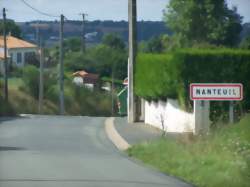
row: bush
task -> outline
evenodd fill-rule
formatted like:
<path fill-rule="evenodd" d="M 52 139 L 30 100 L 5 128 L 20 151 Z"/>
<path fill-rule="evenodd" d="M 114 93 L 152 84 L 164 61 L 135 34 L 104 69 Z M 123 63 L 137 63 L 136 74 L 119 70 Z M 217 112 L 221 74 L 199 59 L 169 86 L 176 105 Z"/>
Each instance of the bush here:
<path fill-rule="evenodd" d="M 160 55 L 147 54 L 143 55 L 139 55 L 137 59 L 138 62 L 136 68 L 135 81 L 136 79 L 135 86 L 135 90 L 138 95 L 145 98 L 149 100 L 163 99 L 169 97 L 176 98 L 177 92 L 177 70 L 173 70 L 177 67 L 170 63 L 168 63 L 172 57 L 169 55 Z"/>
<path fill-rule="evenodd" d="M 38 99 L 39 95 L 39 84 L 40 74 L 39 69 L 34 66 L 30 65 L 23 68 L 22 77 L 22 79 L 25 85 L 20 88 L 21 91 L 24 91 L 29 94 L 36 99 Z M 55 69 L 51 69 L 53 70 L 44 70 L 43 76 L 44 90 L 44 97 L 47 98 L 47 93 L 50 89 L 52 87 L 57 84 L 57 72 L 55 72 Z"/>
<path fill-rule="evenodd" d="M 74 86 L 72 86 L 72 89 L 74 93 L 75 102 L 78 104 L 79 110 L 78 114 L 90 116 L 106 116 L 110 115 L 111 109 L 111 99 L 110 95 L 97 91 L 91 91 L 85 88 Z"/>
<path fill-rule="evenodd" d="M 30 93 L 30 95 L 37 99 L 38 98 L 39 90 L 39 71 L 35 66 L 29 65 L 30 66 L 25 66 L 25 68 L 23 68 L 23 75 L 22 80 L 23 78 L 24 86 L 20 89 L 25 91 L 29 93 Z"/>
<path fill-rule="evenodd" d="M 243 108 L 248 109 L 250 108 L 250 56 L 250 52 L 246 50 L 224 49 L 203 49 L 205 50 L 197 49 L 185 49 L 187 50 L 182 50 L 163 55 L 149 54 L 142 54 L 138 56 L 137 60 L 135 80 L 135 90 L 137 95 L 147 99 L 147 100 L 156 99 L 178 98 L 181 103 L 187 107 L 192 105 L 189 98 L 189 87 L 190 83 L 242 83 L 244 86 L 244 96 L 245 100 L 242 102 Z"/>

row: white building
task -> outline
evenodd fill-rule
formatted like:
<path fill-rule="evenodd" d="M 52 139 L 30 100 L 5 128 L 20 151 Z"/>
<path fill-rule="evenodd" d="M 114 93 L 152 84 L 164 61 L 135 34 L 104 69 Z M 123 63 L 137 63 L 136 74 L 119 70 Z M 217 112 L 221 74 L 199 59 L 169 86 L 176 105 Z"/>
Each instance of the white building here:
<path fill-rule="evenodd" d="M 28 60 L 34 57 L 36 57 L 38 50 L 37 46 L 33 44 L 23 40 L 16 38 L 12 36 L 7 36 L 7 54 L 9 57 L 9 65 L 13 67 L 24 67 Z M 3 54 L 4 52 L 4 40 L 3 36 L 0 36 L 0 53 Z M 0 65 L 0 69 L 1 67 L 3 65 Z M 1 71 L 3 71 L 2 68 Z M 1 61 L 4 59 L 0 60 Z"/>

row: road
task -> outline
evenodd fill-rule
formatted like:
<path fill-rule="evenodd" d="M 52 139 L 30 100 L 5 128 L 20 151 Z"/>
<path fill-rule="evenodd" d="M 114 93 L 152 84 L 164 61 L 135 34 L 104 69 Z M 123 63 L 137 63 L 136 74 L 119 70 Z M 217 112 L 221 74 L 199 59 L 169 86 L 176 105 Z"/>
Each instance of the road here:
<path fill-rule="evenodd" d="M 41 116 L 32 116 L 34 117 L 16 118 L 0 118 L 0 187 L 97 187 L 151 187 L 164 186 L 175 187 L 189 186 L 182 182 L 155 171 L 135 162 L 128 158 L 125 154 L 118 151 L 109 140 L 105 134 L 104 125 L 105 118 L 75 117 Z"/>

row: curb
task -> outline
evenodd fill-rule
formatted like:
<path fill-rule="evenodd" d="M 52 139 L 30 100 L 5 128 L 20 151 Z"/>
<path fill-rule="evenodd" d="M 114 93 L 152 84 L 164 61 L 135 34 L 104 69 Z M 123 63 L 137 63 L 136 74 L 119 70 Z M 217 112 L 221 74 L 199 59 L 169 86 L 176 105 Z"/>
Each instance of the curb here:
<path fill-rule="evenodd" d="M 114 123 L 114 119 L 115 119 L 114 117 L 110 117 L 105 120 L 105 129 L 106 133 L 108 136 L 108 137 L 112 142 L 120 151 L 124 151 L 131 147 L 131 145 L 119 134 L 115 128 Z"/>

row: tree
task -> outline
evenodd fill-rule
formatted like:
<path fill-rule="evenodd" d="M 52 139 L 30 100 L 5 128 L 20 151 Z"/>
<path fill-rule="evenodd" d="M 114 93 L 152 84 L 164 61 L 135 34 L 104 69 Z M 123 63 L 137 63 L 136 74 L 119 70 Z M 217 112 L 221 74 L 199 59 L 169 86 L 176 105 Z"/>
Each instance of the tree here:
<path fill-rule="evenodd" d="M 240 44 L 240 47 L 244 49 L 250 49 L 250 35 L 246 37 L 245 37 Z"/>
<path fill-rule="evenodd" d="M 233 9 L 229 9 L 226 0 L 171 0 L 167 8 L 164 12 L 164 19 L 167 25 L 171 28 L 175 35 L 176 39 L 180 41 L 182 46 L 187 46 L 199 43 L 206 43 L 218 45 L 235 46 L 239 40 L 239 35 L 242 29 L 242 17 L 237 13 L 237 9 L 234 7 Z"/>
<path fill-rule="evenodd" d="M 70 38 L 64 41 L 64 51 L 67 52 L 76 52 L 80 51 L 81 47 L 81 41 L 80 39 L 76 37 L 71 37 L 73 38 Z"/>
<path fill-rule="evenodd" d="M 11 35 L 17 37 L 17 38 L 21 38 L 21 31 L 19 27 L 17 26 L 13 20 L 7 20 L 6 23 L 6 31 L 7 35 L 9 33 L 11 33 Z M 1 19 L 0 24 L 0 32 L 2 35 L 3 31 L 3 22 Z"/>
<path fill-rule="evenodd" d="M 90 53 L 91 57 L 95 63 L 96 67 L 95 68 L 98 73 L 102 76 L 111 77 L 112 71 L 113 69 L 115 78 L 119 79 L 123 79 L 128 76 L 127 75 L 127 52 L 123 50 L 118 49 L 114 49 L 106 45 L 101 44 L 101 45 L 96 46 Z"/>
<path fill-rule="evenodd" d="M 164 48 L 162 40 L 162 37 L 160 36 L 155 36 L 153 37 L 149 40 L 147 44 L 147 48 L 148 52 L 155 53 L 159 53 L 163 52 Z"/>
<path fill-rule="evenodd" d="M 108 34 L 104 36 L 102 40 L 102 42 L 103 44 L 115 49 L 117 49 L 124 50 L 125 48 L 126 47 L 124 42 L 121 37 L 118 36 L 114 34 Z"/>
<path fill-rule="evenodd" d="M 156 36 L 152 37 L 149 41 L 144 41 L 140 42 L 139 46 L 137 47 L 139 47 L 139 51 L 141 52 L 148 53 L 160 53 L 164 51 L 165 50 L 164 41 L 165 40 L 163 40 L 165 35 L 161 36 Z"/>

